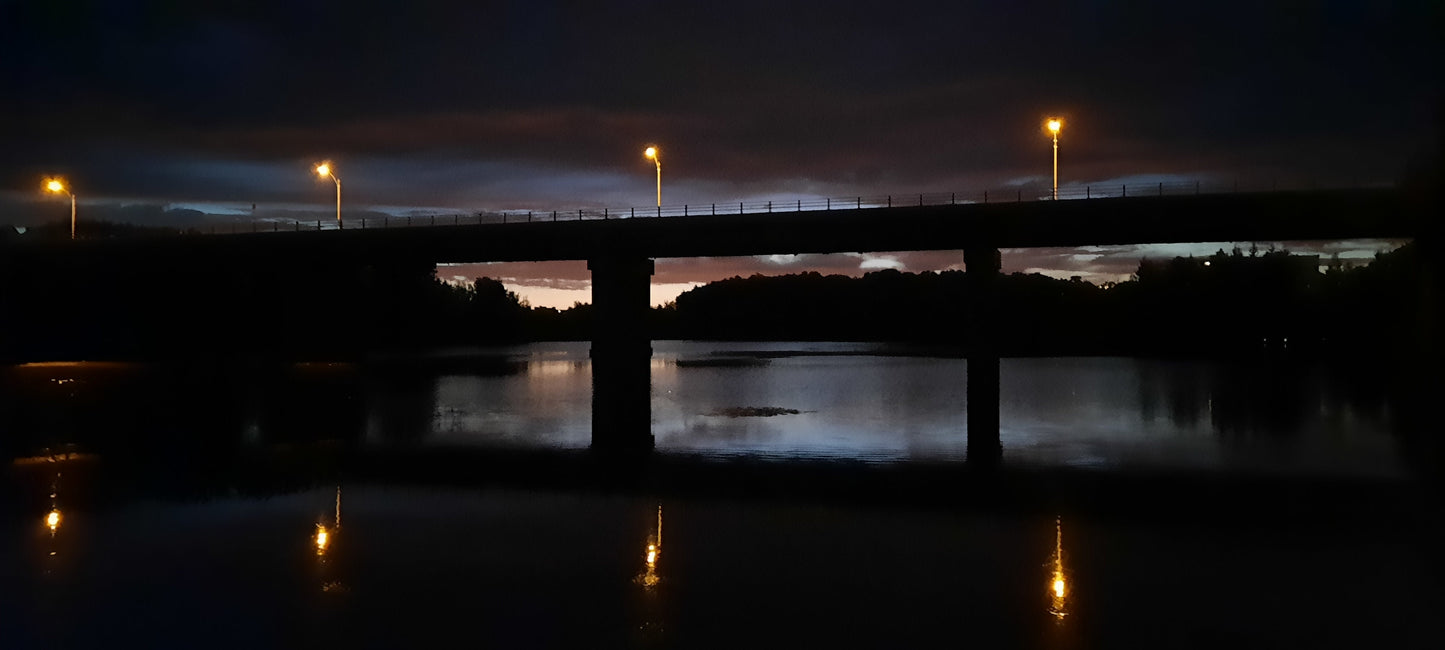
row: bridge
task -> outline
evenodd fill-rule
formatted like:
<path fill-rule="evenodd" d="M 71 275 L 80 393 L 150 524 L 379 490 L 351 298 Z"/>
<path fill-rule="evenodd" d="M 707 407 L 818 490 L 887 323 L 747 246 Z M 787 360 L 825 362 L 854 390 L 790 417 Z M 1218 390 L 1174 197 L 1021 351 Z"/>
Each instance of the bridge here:
<path fill-rule="evenodd" d="M 1398 189 L 1371 189 L 1166 195 L 1161 185 L 1158 194 L 1050 201 L 975 201 L 907 199 L 833 206 L 768 205 L 769 211 L 690 209 L 660 217 L 636 212 L 552 220 L 561 215 L 535 215 L 525 220 L 402 228 L 349 225 L 345 230 L 262 231 L 224 235 L 25 243 L 4 247 L 5 262 L 32 270 L 84 261 L 94 269 L 162 258 L 179 269 L 189 264 L 254 266 L 301 259 L 315 267 L 370 264 L 586 260 L 592 276 L 595 329 L 592 340 L 594 447 L 606 449 L 650 448 L 650 336 L 646 330 L 650 279 L 655 258 L 818 253 L 959 250 L 974 284 L 976 329 L 982 340 L 969 351 L 968 397 L 969 460 L 988 463 L 999 458 L 999 352 L 990 342 L 990 315 L 1000 269 L 1000 249 L 1226 241 L 1284 241 L 1422 237 L 1430 226 L 1429 211 L 1414 204 Z"/>
<path fill-rule="evenodd" d="M 50 257 L 151 255 L 176 249 L 193 255 L 243 258 L 287 256 L 348 261 L 411 259 L 436 263 L 583 260 L 599 256 L 681 257 L 935 250 L 962 250 L 982 240 L 1001 248 L 1058 247 L 1216 241 L 1281 241 L 1415 237 L 1426 223 L 1420 210 L 1407 205 L 1401 192 L 1393 188 L 1120 197 L 1116 196 L 1089 200 L 970 202 L 937 202 L 939 194 L 888 198 L 891 208 L 876 199 L 855 208 L 851 200 L 804 206 L 802 201 L 777 204 L 762 212 L 756 204 L 717 214 L 707 206 L 684 216 L 687 207 L 671 208 L 660 218 L 648 213 L 572 213 L 554 221 L 549 213 L 513 221 L 486 220 L 452 224 L 448 218 L 398 219 L 388 225 L 351 223 L 346 229 L 336 229 L 333 222 L 320 222 L 320 229 L 256 229 L 211 236 L 197 234 L 172 237 L 35 242 L 4 248 L 12 254 Z"/>

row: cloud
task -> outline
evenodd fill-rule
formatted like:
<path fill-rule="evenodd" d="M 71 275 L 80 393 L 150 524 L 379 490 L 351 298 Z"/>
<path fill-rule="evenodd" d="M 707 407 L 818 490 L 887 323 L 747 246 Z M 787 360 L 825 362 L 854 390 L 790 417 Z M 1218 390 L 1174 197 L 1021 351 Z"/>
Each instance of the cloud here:
<path fill-rule="evenodd" d="M 213 215 L 197 210 L 157 203 L 120 203 L 98 202 L 82 199 L 77 202 L 77 219 L 83 221 L 102 221 L 147 226 L 185 228 L 208 227 L 214 224 L 229 222 L 229 218 Z M 69 221 L 70 213 L 67 200 L 54 197 L 25 197 L 12 195 L 0 195 L 0 223 L 29 227 L 51 222 Z"/>
<path fill-rule="evenodd" d="M 899 261 L 896 256 L 888 255 L 865 255 L 864 259 L 859 265 L 859 269 L 863 270 L 896 269 L 900 270 L 906 268 L 904 263 Z"/>
<path fill-rule="evenodd" d="M 510 278 L 512 283 L 529 286 L 563 288 L 577 288 L 589 284 L 591 275 L 584 260 L 570 260 L 568 261 L 534 262 L 514 262 L 447 264 L 438 267 L 450 275 L 461 275 L 471 278 L 481 277 L 502 278 Z"/>
<path fill-rule="evenodd" d="M 753 198 L 983 190 L 1020 182 L 1035 191 L 1047 184 L 1049 145 L 1039 127 L 1045 115 L 1064 116 L 1060 171 L 1065 185 L 1098 185 L 1153 177 L 1335 182 L 1394 180 L 1409 157 L 1432 139 L 1440 94 L 1431 9 L 1406 3 L 1343 4 L 1302 12 L 1287 4 L 1251 3 L 1246 11 L 1176 3 L 1143 13 L 1124 5 L 1037 6 L 1033 3 L 942 3 L 921 16 L 906 6 L 851 0 L 830 5 L 825 17 L 808 8 L 742 0 L 720 8 L 647 3 L 599 6 L 546 3 L 412 3 L 403 11 L 340 11 L 314 0 L 251 4 L 243 11 L 182 3 L 140 13 L 79 8 L 64 14 L 19 7 L 0 24 L 0 81 L 8 90 L 1 112 L 0 186 L 23 187 L 45 172 L 72 173 L 90 198 L 154 202 L 325 203 L 308 166 L 318 158 L 336 158 L 352 204 L 459 210 L 647 205 L 653 187 L 641 147 L 656 142 L 664 151 L 664 202 L 703 205 Z M 949 30 L 916 29 L 921 19 Z"/>

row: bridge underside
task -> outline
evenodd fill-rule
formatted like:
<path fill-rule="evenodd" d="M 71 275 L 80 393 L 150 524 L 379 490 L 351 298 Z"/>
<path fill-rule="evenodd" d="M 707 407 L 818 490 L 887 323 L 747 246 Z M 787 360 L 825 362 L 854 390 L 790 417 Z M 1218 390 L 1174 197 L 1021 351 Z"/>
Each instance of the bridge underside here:
<path fill-rule="evenodd" d="M 997 248 L 1015 248 L 1232 241 L 1281 241 L 1416 237 L 1432 223 L 1430 210 L 1393 189 L 1077 200 L 808 211 L 785 213 L 622 219 L 328 231 L 179 236 L 150 239 L 61 241 L 7 247 L 6 254 L 43 257 L 102 256 L 134 259 L 167 258 L 221 260 L 254 265 L 257 260 L 307 260 L 333 264 L 455 263 L 514 261 L 587 260 L 603 255 L 643 258 L 936 250 L 961 250 L 984 243 Z"/>
<path fill-rule="evenodd" d="M 0 251 L 0 336 L 7 340 L 73 342 L 96 330 L 95 315 L 117 310 L 177 316 L 163 331 L 142 324 L 106 323 L 100 331 L 117 341 L 169 340 L 169 349 L 202 351 L 247 340 L 244 336 L 270 335 L 262 349 L 283 357 L 296 323 L 335 321 L 333 306 L 352 296 L 376 309 L 359 317 L 367 333 L 386 332 L 398 340 L 425 340 L 425 331 L 409 331 L 398 315 L 408 314 L 408 298 L 428 289 L 433 263 L 586 259 L 593 274 L 595 330 L 592 341 L 594 446 L 603 449 L 651 449 L 649 291 L 654 258 L 843 252 L 962 250 L 970 278 L 976 343 L 969 355 L 968 397 L 969 460 L 988 465 L 998 461 L 999 353 L 994 341 L 999 248 L 1213 241 L 1274 241 L 1363 238 L 1423 238 L 1435 248 L 1433 213 L 1394 189 L 1338 191 L 935 206 L 784 213 L 465 226 L 52 242 L 10 244 Z M 316 351 L 346 332 L 328 328 L 326 336 L 304 339 L 304 350 Z M 134 291 L 146 283 L 167 287 L 167 291 Z"/>

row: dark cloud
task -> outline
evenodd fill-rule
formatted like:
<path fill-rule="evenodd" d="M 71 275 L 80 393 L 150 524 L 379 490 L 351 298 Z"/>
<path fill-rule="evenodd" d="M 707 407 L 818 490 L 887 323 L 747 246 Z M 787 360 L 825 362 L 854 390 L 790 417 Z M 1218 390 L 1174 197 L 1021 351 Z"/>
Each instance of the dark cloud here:
<path fill-rule="evenodd" d="M 195 227 L 205 227 L 221 221 L 220 217 L 197 210 L 159 204 L 144 203 L 136 204 L 116 203 L 78 204 L 77 219 L 123 223 L 147 226 L 184 228 Z M 69 203 L 68 199 L 58 197 L 40 198 L 29 198 L 0 195 L 0 223 L 4 223 L 27 227 L 50 223 L 68 222 L 70 217 Z"/>
<path fill-rule="evenodd" d="M 1397 180 L 1408 163 L 1439 140 L 1442 5 L 1430 2 L 1249 3 L 1017 2 L 689 2 L 419 1 L 387 6 L 329 0 L 191 2 L 92 0 L 72 3 L 0 2 L 0 190 L 26 197 L 46 173 L 70 176 L 88 212 L 104 203 L 187 206 L 233 221 L 238 206 L 324 217 L 332 195 L 309 171 L 317 160 L 334 159 L 356 214 L 644 206 L 652 200 L 652 172 L 639 150 L 650 142 L 663 147 L 665 202 L 701 205 L 750 199 L 1015 188 L 1037 194 L 1047 179 L 1050 151 L 1039 124 L 1048 115 L 1063 115 L 1062 176 L 1065 184 L 1108 184 L 1143 176 L 1332 184 Z M 819 268 L 843 268 L 858 261 L 840 258 Z"/>
<path fill-rule="evenodd" d="M 14 137 L 0 159 L 6 167 L 41 165 L 82 168 L 95 187 L 111 187 L 118 157 L 183 163 L 300 162 L 315 156 L 408 160 L 437 169 L 462 161 L 549 166 L 566 171 L 635 171 L 640 142 L 663 142 L 680 180 L 712 181 L 754 192 L 793 191 L 810 183 L 855 191 L 976 186 L 1038 171 L 1045 152 L 1037 122 L 1048 113 L 1066 115 L 1069 170 L 1085 180 L 1148 172 L 1234 171 L 1389 180 L 1400 169 L 1438 102 L 1439 7 L 1433 3 L 1270 3 L 1144 6 L 1133 3 L 929 3 L 621 2 L 593 4 L 517 2 L 419 2 L 383 9 L 340 2 L 171 3 L 167 2 L 7 3 L 0 15 L 0 77 L 8 91 L 0 116 Z M 237 169 L 233 182 L 264 186 L 252 193 L 302 197 L 278 179 Z M 163 186 L 113 193 L 168 198 Z M 181 184 L 168 186 L 175 193 L 232 192 Z"/>

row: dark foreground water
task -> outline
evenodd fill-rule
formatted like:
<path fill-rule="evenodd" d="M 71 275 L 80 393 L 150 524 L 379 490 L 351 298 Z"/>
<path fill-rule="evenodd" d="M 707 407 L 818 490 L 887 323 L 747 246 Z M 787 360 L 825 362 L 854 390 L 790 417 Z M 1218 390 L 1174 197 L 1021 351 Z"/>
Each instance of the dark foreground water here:
<path fill-rule="evenodd" d="M 1268 525 L 1172 516 L 1161 522 L 1077 516 L 1022 515 L 889 506 L 661 498 L 591 493 L 350 486 L 343 489 L 341 526 L 335 527 L 333 488 L 263 498 L 232 496 L 199 502 L 138 501 L 95 509 L 68 509 L 53 536 L 38 511 L 10 512 L 0 540 L 0 619 L 7 647 L 510 647 L 887 647 L 1437 647 L 1440 573 L 1433 540 L 1400 523 L 1304 522 L 1283 515 Z M 660 504 L 664 517 L 662 550 L 650 572 L 645 558 Z M 1054 598 L 1055 544 L 1061 542 L 1064 598 Z M 318 521 L 328 527 L 327 549 L 317 553 Z"/>
<path fill-rule="evenodd" d="M 660 454 L 643 461 L 598 460 L 586 452 L 591 377 L 584 346 L 557 345 L 352 365 L 193 367 L 116 364 L 45 364 L 6 369 L 0 397 L 0 436 L 7 461 L 0 489 L 0 647 L 779 647 L 1437 647 L 1442 604 L 1435 438 L 1421 428 L 1419 392 L 1390 371 L 1279 360 L 1246 364 L 1119 359 L 1024 359 L 1003 363 L 1004 466 L 983 474 L 964 467 L 966 361 L 901 349 L 824 344 L 659 344 L 654 366 L 654 426 Z"/>

